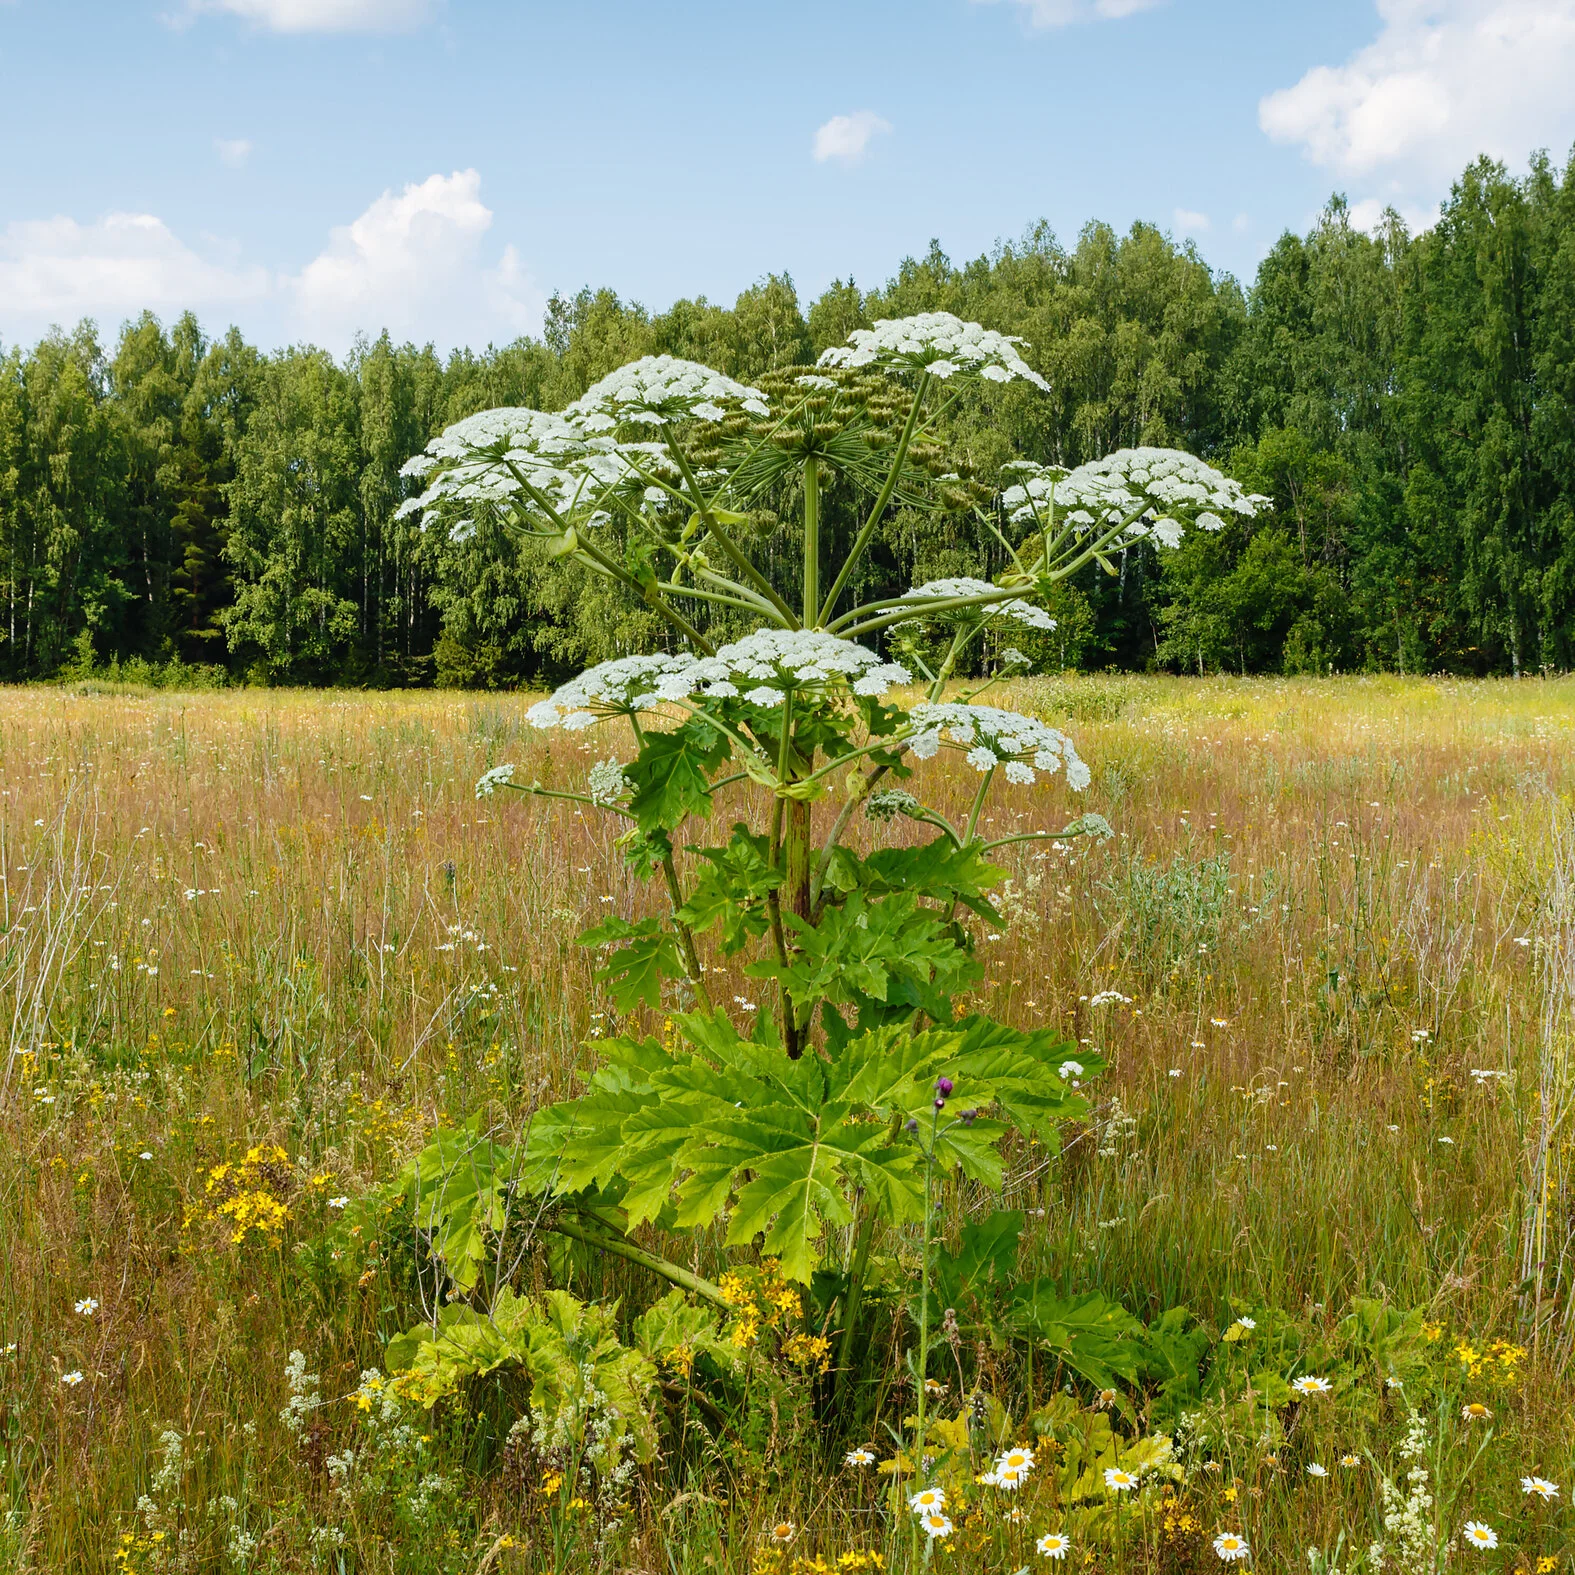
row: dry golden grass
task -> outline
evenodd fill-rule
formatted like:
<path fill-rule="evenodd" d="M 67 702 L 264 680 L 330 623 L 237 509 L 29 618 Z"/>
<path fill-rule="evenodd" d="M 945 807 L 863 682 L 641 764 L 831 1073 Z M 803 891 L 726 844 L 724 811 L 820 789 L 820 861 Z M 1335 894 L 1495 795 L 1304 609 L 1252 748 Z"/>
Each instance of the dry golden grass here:
<path fill-rule="evenodd" d="M 254 1568 L 312 1567 L 293 1522 L 321 1508 L 278 1421 L 287 1352 L 304 1348 L 327 1396 L 346 1394 L 411 1312 L 391 1274 L 327 1297 L 289 1250 L 322 1226 L 328 1197 L 380 1181 L 437 1123 L 481 1109 L 510 1122 L 572 1085 L 608 1025 L 575 932 L 607 913 L 635 915 L 655 899 L 623 870 L 610 826 L 568 805 L 471 795 L 478 774 L 509 759 L 524 780 L 570 786 L 618 741 L 531 731 L 524 698 L 240 692 L 194 696 L 13 690 L 0 693 L 0 1009 L 10 1020 L 0 1169 L 6 1275 L 0 1286 L 0 1430 L 16 1567 L 109 1570 L 171 1427 L 186 1436 L 188 1526 L 224 1494 L 239 1500 L 261 1540 Z M 1143 1318 L 1176 1304 L 1228 1321 L 1233 1298 L 1332 1319 L 1356 1293 L 1427 1307 L 1451 1331 L 1515 1335 L 1525 1312 L 1519 1261 L 1542 1030 L 1538 968 L 1550 945 L 1550 829 L 1575 789 L 1575 682 L 1026 680 L 1011 701 L 1066 726 L 1095 775 L 1077 807 L 1061 786 L 1002 794 L 991 831 L 1056 827 L 1083 808 L 1103 812 L 1119 833 L 1110 844 L 1010 849 L 1009 925 L 981 942 L 990 977 L 978 1004 L 1009 1020 L 1055 1023 L 1111 1058 L 1097 1123 L 1058 1163 L 1014 1154 L 1007 1200 L 1038 1210 L 1027 1244 L 1030 1263 L 1117 1297 Z M 233 1250 L 201 1217 L 210 1168 L 264 1142 L 289 1155 L 291 1219 L 281 1246 Z M 1568 1322 L 1541 1329 L 1524 1384 L 1498 1403 L 1526 1447 L 1499 1474 L 1567 1466 L 1575 1444 L 1568 1390 Z M 1290 1507 L 1276 1521 L 1292 1568 L 1339 1517 Z M 956 810 L 974 785 L 937 761 L 924 788 Z M 193 1533 L 187 1568 L 225 1568 L 222 1535 Z M 768 1488 L 793 1504 L 809 1487 L 777 1460 Z M 656 1523 L 641 1534 L 648 1568 L 663 1555 Z M 758 999 L 740 973 L 718 995 Z M 475 1490 L 490 1514 L 497 1484 Z"/>

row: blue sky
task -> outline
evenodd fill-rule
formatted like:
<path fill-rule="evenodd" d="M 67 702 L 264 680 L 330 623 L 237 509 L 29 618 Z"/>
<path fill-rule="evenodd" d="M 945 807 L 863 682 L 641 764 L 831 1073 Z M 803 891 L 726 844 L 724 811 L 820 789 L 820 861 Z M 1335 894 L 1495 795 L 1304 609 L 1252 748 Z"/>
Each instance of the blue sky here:
<path fill-rule="evenodd" d="M 232 321 L 265 345 L 308 338 L 342 352 L 358 329 L 477 346 L 537 329 L 547 293 L 604 283 L 655 308 L 699 292 L 724 302 L 766 271 L 791 271 L 806 302 L 836 275 L 875 285 L 935 236 L 959 260 L 1045 217 L 1068 242 L 1090 217 L 1124 227 L 1141 217 L 1193 238 L 1212 265 L 1247 278 L 1281 229 L 1304 229 L 1332 190 L 1343 190 L 1368 220 L 1387 202 L 1424 224 L 1466 159 L 1487 150 L 1519 169 L 1537 145 L 1565 157 L 1575 135 L 1575 0 L 732 0 L 577 0 L 0 0 L 0 344 L 31 340 L 50 324 L 92 315 L 108 332 L 146 303 L 166 318 L 189 304 L 212 331 Z"/>

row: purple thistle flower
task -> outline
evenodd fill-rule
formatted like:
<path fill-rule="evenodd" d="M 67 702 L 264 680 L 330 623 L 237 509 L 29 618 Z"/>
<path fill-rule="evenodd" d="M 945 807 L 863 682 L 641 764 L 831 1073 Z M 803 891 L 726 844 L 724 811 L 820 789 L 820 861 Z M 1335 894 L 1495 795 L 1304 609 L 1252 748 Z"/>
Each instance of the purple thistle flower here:
<path fill-rule="evenodd" d="M 953 1080 L 942 1074 L 937 1080 L 935 1086 L 937 1095 L 943 1098 L 951 1095 L 954 1087 Z"/>

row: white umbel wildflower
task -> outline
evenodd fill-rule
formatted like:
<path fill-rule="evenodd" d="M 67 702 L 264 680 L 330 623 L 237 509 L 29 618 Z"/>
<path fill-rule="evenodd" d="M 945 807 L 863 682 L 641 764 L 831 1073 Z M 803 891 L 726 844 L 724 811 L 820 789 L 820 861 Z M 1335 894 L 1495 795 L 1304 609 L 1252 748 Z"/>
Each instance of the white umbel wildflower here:
<path fill-rule="evenodd" d="M 1240 484 L 1196 457 L 1176 449 L 1127 448 L 1069 471 L 1018 460 L 1012 466 L 1023 479 L 1003 491 L 1002 499 L 1014 522 L 1039 524 L 1053 505 L 1057 525 L 1103 530 L 1130 518 L 1123 542 L 1151 537 L 1168 548 L 1179 545 L 1187 522 L 1207 531 L 1219 531 L 1225 524 L 1218 511 L 1252 517 L 1272 501 L 1262 494 L 1248 494 Z"/>
<path fill-rule="evenodd" d="M 516 768 L 513 764 L 504 764 L 487 770 L 475 783 L 475 796 L 479 799 L 492 796 L 499 786 L 511 784 Z"/>
<path fill-rule="evenodd" d="M 895 684 L 910 682 L 910 671 L 855 643 L 820 631 L 766 629 L 722 647 L 711 657 L 661 654 L 620 658 L 588 670 L 530 709 L 529 718 L 535 727 L 585 727 L 603 716 L 632 714 L 674 701 L 743 699 L 746 703 L 770 708 L 781 704 L 786 694 L 809 688 L 818 692 L 841 691 L 862 698 L 880 698 Z"/>
<path fill-rule="evenodd" d="M 394 517 L 421 514 L 423 526 L 439 511 L 451 520 L 451 535 L 460 540 L 473 531 L 472 509 L 506 504 L 549 524 L 528 493 L 533 488 L 562 516 L 606 487 L 632 479 L 630 467 L 610 439 L 595 439 L 562 415 L 508 407 L 486 410 L 452 425 L 403 466 L 400 474 L 428 481 L 425 491 L 402 504 Z M 662 454 L 646 455 L 646 467 L 663 464 Z"/>
<path fill-rule="evenodd" d="M 614 804 L 629 795 L 632 790 L 631 784 L 620 762 L 615 757 L 593 765 L 587 775 L 588 796 L 596 803 L 605 806 Z"/>
<path fill-rule="evenodd" d="M 918 734 L 909 746 L 919 759 L 932 758 L 944 743 L 964 749 L 969 763 L 982 772 L 998 764 L 1016 762 L 1025 769 L 1008 774 L 1013 782 L 1031 783 L 1037 771 L 1053 772 L 1065 766 L 1068 785 L 1078 792 L 1087 787 L 1092 776 L 1070 739 L 1058 730 L 1034 718 L 999 708 L 958 703 L 923 703 L 914 707 L 909 717 Z"/>
<path fill-rule="evenodd" d="M 872 328 L 853 330 L 845 346 L 831 347 L 820 356 L 821 365 L 856 367 L 876 365 L 891 371 L 926 372 L 942 380 L 971 375 L 1002 384 L 1021 379 L 1048 393 L 1050 385 L 1024 361 L 1017 347 L 1025 342 L 1019 338 L 1002 334 L 944 312 L 928 312 L 896 320 L 880 319 Z"/>
<path fill-rule="evenodd" d="M 690 675 L 698 658 L 685 654 L 656 653 L 618 658 L 598 665 L 558 688 L 549 699 L 535 704 L 526 715 L 535 728 L 549 728 L 560 725 L 572 730 L 589 726 L 604 716 L 627 715 L 661 705 L 664 700 L 686 698 L 694 686 Z"/>
<path fill-rule="evenodd" d="M 980 618 L 1007 617 L 1029 628 L 1048 632 L 1057 629 L 1057 621 L 1043 609 L 1021 599 L 967 607 L 942 609 L 933 616 L 939 619 L 958 621 Z M 958 577 L 931 581 L 903 592 L 901 600 L 919 603 L 947 601 L 971 597 L 987 596 L 999 592 L 1000 588 L 986 581 L 974 578 Z"/>
<path fill-rule="evenodd" d="M 590 434 L 606 433 L 621 423 L 632 423 L 661 427 L 671 422 L 695 419 L 711 422 L 721 421 L 731 408 L 762 416 L 769 415 L 769 405 L 760 391 L 738 382 L 703 364 L 666 355 L 644 357 L 608 374 L 566 409 L 566 415 Z"/>

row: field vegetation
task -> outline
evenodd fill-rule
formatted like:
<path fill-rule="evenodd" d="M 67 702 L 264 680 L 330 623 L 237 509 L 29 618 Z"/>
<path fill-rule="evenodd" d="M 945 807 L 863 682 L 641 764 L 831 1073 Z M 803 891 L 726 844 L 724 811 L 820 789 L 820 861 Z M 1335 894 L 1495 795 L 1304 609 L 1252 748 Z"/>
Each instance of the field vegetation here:
<path fill-rule="evenodd" d="M 97 685 L 0 693 L 0 1007 L 10 1022 L 0 1150 L 0 1566 L 31 1571 L 854 1571 L 879 1569 L 1195 1571 L 1249 1554 L 1259 1570 L 1569 1570 L 1575 1466 L 1571 1006 L 1575 991 L 1575 682 L 1071 677 L 1007 682 L 991 698 L 1066 730 L 1093 775 L 1075 801 L 1061 780 L 990 800 L 994 837 L 1102 814 L 1115 835 L 1012 844 L 962 1010 L 1065 1036 L 1067 1061 L 1106 1068 L 1054 1145 L 1007 1133 L 998 1188 L 936 1168 L 923 1221 L 872 1229 L 860 1338 L 850 1350 L 820 1289 L 712 1230 L 632 1229 L 633 1254 L 586 1244 L 484 1188 L 465 1243 L 422 1188 L 526 1139 L 539 1110 L 584 1088 L 602 1042 L 646 1032 L 671 1045 L 684 984 L 617 1011 L 579 932 L 656 913 L 662 888 L 636 880 L 605 819 L 571 800 L 474 795 L 476 779 L 506 761 L 521 781 L 579 786 L 605 746 L 588 735 L 527 726 L 527 697 L 238 691 L 194 695 Z M 458 1375 L 420 1364 L 412 1333 L 477 1306 L 497 1325 L 516 1296 L 533 1307 L 527 1354 L 471 1348 Z M 978 773 L 944 750 L 908 784 L 954 823 L 967 819 Z M 710 997 L 746 1033 L 770 986 L 708 954 Z M 925 1536 L 907 1498 L 938 1486 L 949 1530 Z M 834 1224 L 824 1260 L 845 1271 L 861 1242 Z M 714 824 L 743 815 L 748 782 L 718 789 Z M 650 1269 L 677 1259 L 722 1309 Z"/>

